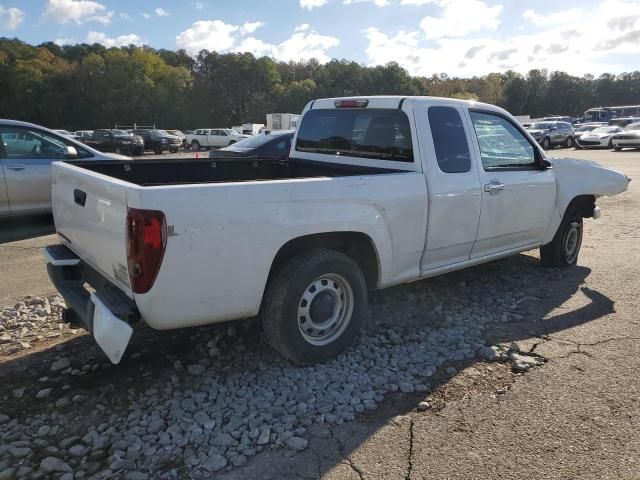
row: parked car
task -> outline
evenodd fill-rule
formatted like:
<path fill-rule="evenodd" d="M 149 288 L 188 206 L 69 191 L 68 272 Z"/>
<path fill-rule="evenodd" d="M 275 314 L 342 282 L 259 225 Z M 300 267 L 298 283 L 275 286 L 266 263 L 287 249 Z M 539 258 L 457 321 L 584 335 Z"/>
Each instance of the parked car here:
<path fill-rule="evenodd" d="M 618 126 L 623 128 L 630 124 L 640 122 L 640 117 L 622 117 L 620 118 L 614 118 L 610 120 L 609 119 L 608 125 L 611 126 Z"/>
<path fill-rule="evenodd" d="M 25 122 L 10 120 L 0 120 L 0 212 L 0 216 L 45 213 L 51 211 L 51 164 L 55 161 L 69 159 L 80 159 L 84 161 L 103 160 L 126 157 L 102 153 L 65 136 L 56 133 L 44 127 Z"/>
<path fill-rule="evenodd" d="M 567 122 L 533 122 L 527 129 L 545 151 L 553 146 L 563 146 L 570 149 L 574 144 L 573 132 L 574 132 L 573 126 Z"/>
<path fill-rule="evenodd" d="M 197 150 L 202 147 L 215 148 L 219 148 L 226 147 L 250 136 L 241 134 L 231 129 L 197 129 L 191 134 L 187 134 L 186 137 L 187 142 L 191 147 L 192 149 Z"/>
<path fill-rule="evenodd" d="M 181 138 L 177 136 L 169 134 L 167 131 L 159 129 L 136 129 L 131 132 L 141 136 L 144 141 L 145 150 L 152 150 L 157 155 L 162 154 L 165 150 L 169 150 L 172 153 L 176 153 L 182 144 Z"/>
<path fill-rule="evenodd" d="M 72 133 L 67 130 L 61 129 L 54 129 L 52 131 L 60 135 L 62 135 L 66 137 L 72 137 L 73 135 Z"/>
<path fill-rule="evenodd" d="M 581 136 L 577 141 L 580 148 L 607 148 L 612 149 L 614 148 L 613 141 L 613 135 L 624 130 L 618 126 L 601 126 Z"/>
<path fill-rule="evenodd" d="M 545 121 L 564 122 L 572 124 L 574 123 L 574 118 L 569 116 L 546 116 L 548 117 L 544 117 L 537 120 L 539 122 Z"/>
<path fill-rule="evenodd" d="M 185 133 L 179 130 L 164 130 L 171 135 L 179 137 L 181 140 L 181 148 L 183 148 L 187 146 Z"/>
<path fill-rule="evenodd" d="M 112 152 L 118 154 L 122 154 L 136 156 L 141 156 L 144 152 L 144 143 L 142 137 L 130 133 L 124 130 L 114 129 L 96 129 L 91 136 L 82 138 L 83 143 L 103 152 Z"/>
<path fill-rule="evenodd" d="M 626 126 L 623 132 L 615 133 L 612 138 L 612 143 L 615 150 L 618 151 L 622 150 L 624 148 L 640 148 L 640 122 L 638 123 L 634 123 Z"/>
<path fill-rule="evenodd" d="M 93 130 L 80 130 L 73 132 L 72 138 L 81 141 L 85 138 L 90 137 L 93 135 Z"/>
<path fill-rule="evenodd" d="M 212 150 L 209 154 L 210 158 L 256 157 L 280 160 L 288 159 L 294 131 L 279 131 L 260 134 L 244 139 L 236 143 L 218 150 Z"/>
<path fill-rule="evenodd" d="M 592 131 L 596 128 L 607 125 L 606 123 L 600 122 L 594 122 L 596 123 L 591 123 L 576 125 L 573 136 L 574 141 L 574 145 L 577 149 L 581 148 L 577 141 L 580 138 L 584 135 Z"/>
<path fill-rule="evenodd" d="M 54 166 L 53 190 L 55 223 L 61 244 L 46 248 L 49 276 L 68 304 L 66 320 L 84 323 L 112 362 L 118 364 L 132 335 L 132 324 L 141 319 L 155 329 L 171 329 L 241 319 L 261 314 L 266 337 L 277 350 L 297 364 L 330 360 L 351 345 L 367 315 L 367 289 L 382 288 L 429 277 L 540 247 L 542 265 L 556 267 L 575 265 L 581 247 L 583 218 L 601 216 L 595 199 L 625 191 L 630 180 L 624 175 L 591 162 L 550 158 L 508 112 L 495 106 L 452 99 L 383 97 L 316 100 L 307 104 L 293 140 L 289 161 L 222 159 L 213 163 L 195 159 L 97 162 L 57 162 Z M 85 284 L 93 285 L 95 291 L 85 291 Z"/>

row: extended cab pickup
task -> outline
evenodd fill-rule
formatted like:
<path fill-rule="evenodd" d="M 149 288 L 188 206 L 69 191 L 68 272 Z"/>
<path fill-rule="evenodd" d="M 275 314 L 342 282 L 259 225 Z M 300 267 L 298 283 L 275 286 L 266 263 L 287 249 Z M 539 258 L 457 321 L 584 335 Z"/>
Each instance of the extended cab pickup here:
<path fill-rule="evenodd" d="M 288 160 L 233 159 L 229 160 L 70 161 L 53 164 L 53 212 L 61 244 L 44 250 L 51 278 L 69 305 L 66 318 L 83 322 L 113 363 L 119 362 L 132 332 L 131 324 L 140 319 L 155 329 L 171 329 L 245 318 L 260 314 L 267 338 L 283 355 L 297 363 L 323 361 L 347 349 L 367 317 L 367 290 L 425 278 L 540 247 L 542 265 L 564 267 L 576 264 L 583 236 L 583 218 L 600 216 L 596 198 L 625 192 L 629 179 L 623 174 L 586 161 L 550 158 L 508 112 L 488 104 L 428 97 L 373 97 L 317 100 L 306 105 Z M 84 288 L 86 282 L 94 288 L 92 294 Z"/>

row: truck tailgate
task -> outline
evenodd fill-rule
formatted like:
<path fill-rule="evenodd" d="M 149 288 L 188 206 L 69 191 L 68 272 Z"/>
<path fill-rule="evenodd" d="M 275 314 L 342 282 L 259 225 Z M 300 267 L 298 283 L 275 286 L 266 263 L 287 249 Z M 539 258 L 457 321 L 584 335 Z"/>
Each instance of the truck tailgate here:
<path fill-rule="evenodd" d="M 68 163 L 56 162 L 52 166 L 52 205 L 55 225 L 61 241 L 84 261 L 125 292 L 128 296 L 132 298 L 127 266 L 126 243 L 127 193 L 127 183 Z"/>

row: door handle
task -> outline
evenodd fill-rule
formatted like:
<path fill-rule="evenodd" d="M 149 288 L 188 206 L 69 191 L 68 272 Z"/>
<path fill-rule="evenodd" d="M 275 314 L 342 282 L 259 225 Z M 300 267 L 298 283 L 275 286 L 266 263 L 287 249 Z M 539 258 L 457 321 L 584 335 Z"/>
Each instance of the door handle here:
<path fill-rule="evenodd" d="M 491 180 L 488 184 L 484 185 L 484 191 L 491 194 L 492 195 L 497 195 L 501 193 L 504 189 L 504 184 L 499 181 L 500 180 L 495 179 Z"/>
<path fill-rule="evenodd" d="M 19 171 L 25 170 L 26 167 L 24 165 L 20 164 L 9 164 L 11 165 L 7 165 L 6 167 L 8 170 Z"/>

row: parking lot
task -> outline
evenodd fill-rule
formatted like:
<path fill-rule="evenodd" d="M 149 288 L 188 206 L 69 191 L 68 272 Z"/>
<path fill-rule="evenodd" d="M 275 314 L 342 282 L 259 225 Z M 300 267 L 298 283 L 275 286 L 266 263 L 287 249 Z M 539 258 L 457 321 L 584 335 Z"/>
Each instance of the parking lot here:
<path fill-rule="evenodd" d="M 640 204 L 640 150 L 557 150 L 551 154 L 598 161 L 633 178 L 627 193 L 598 201 L 604 218 L 587 222 L 579 266 L 565 270 L 542 270 L 534 252 L 372 294 L 366 326 L 356 345 L 335 361 L 303 368 L 293 367 L 268 347 L 256 321 L 169 332 L 139 328 L 122 364 L 113 367 L 85 333 L 60 323 L 61 304 L 47 278 L 39 248 L 56 241 L 50 216 L 4 221 L 0 229 L 0 379 L 0 478 L 54 478 L 118 478 L 325 478 L 329 479 L 512 478 L 640 478 L 640 436 L 635 419 L 640 415 L 639 354 Z M 193 151 L 176 154 L 191 158 Z"/>

